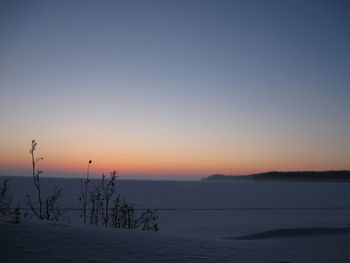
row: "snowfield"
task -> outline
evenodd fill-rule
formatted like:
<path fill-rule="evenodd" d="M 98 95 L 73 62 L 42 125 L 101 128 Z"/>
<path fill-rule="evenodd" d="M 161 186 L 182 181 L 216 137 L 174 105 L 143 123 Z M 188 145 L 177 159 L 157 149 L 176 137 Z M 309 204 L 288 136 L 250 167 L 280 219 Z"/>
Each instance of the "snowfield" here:
<path fill-rule="evenodd" d="M 49 222 L 26 219 L 20 224 L 15 224 L 8 219 L 0 219 L 0 248 L 1 262 L 272 262 L 339 262 L 350 263 L 350 183 L 298 183 L 252 182 L 178 182 L 156 181 L 119 181 L 118 192 L 134 203 L 138 204 L 138 208 L 158 208 L 158 214 L 161 220 L 160 232 L 145 232 L 137 230 L 125 230 L 83 225 L 78 210 L 68 211 L 61 222 Z M 51 189 L 55 186 L 63 187 L 62 207 L 78 208 L 79 180 L 75 179 L 42 179 L 45 189 Z M 15 177 L 11 183 L 17 199 L 22 199 L 26 193 L 33 194 L 33 187 L 29 178 Z"/>

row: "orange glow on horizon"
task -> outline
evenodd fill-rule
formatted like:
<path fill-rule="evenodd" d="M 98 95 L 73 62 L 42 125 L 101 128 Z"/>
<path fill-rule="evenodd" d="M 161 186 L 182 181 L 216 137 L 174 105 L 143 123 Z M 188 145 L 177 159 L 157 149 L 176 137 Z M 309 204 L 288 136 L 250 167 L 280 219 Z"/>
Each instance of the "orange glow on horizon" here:
<path fill-rule="evenodd" d="M 53 156 L 50 154 L 46 154 L 43 161 L 38 162 L 37 168 L 47 172 L 61 172 L 85 175 L 89 159 L 93 161 L 90 167 L 91 174 L 108 174 L 115 169 L 119 174 L 131 177 L 135 174 L 141 175 L 144 174 L 159 177 L 170 175 L 177 175 L 180 177 L 192 176 L 201 177 L 216 173 L 240 175 L 276 170 L 284 171 L 291 170 L 320 170 L 345 169 L 342 167 L 335 167 L 319 166 L 318 169 L 306 162 L 295 165 L 288 160 L 262 159 L 226 158 L 219 158 L 222 156 L 207 156 L 203 155 L 197 158 L 189 158 L 185 156 L 177 156 L 171 155 L 165 156 L 146 156 L 142 155 L 126 156 L 117 156 L 109 155 L 108 159 L 101 155 L 94 154 L 90 159 L 87 154 L 83 154 L 84 156 L 79 157 L 72 154 L 63 155 L 61 154 Z M 30 170 L 31 166 L 29 152 L 28 155 L 20 155 L 21 159 L 8 156 L 0 165 L 1 169 Z"/>
<path fill-rule="evenodd" d="M 36 156 L 45 158 L 38 163 L 38 168 L 46 172 L 59 172 L 72 173 L 84 175 L 86 172 L 88 161 L 92 160 L 90 172 L 94 174 L 107 174 L 114 170 L 123 175 L 151 175 L 157 177 L 172 175 L 201 177 L 216 173 L 240 175 L 275 170 L 283 171 L 298 170 L 331 170 L 350 169 L 349 165 L 335 155 L 331 158 L 290 148 L 288 153 L 272 147 L 252 147 L 255 145 L 240 145 L 236 143 L 234 148 L 229 144 L 225 145 L 205 144 L 200 141 L 195 143 L 183 141 L 183 145 L 176 142 L 165 142 L 141 140 L 134 140 L 132 144 L 125 141 L 115 141 L 107 142 L 100 140 L 91 140 L 91 144 L 86 144 L 87 138 L 68 141 L 63 138 L 57 138 L 55 142 L 45 139 L 38 141 Z M 23 139 L 11 144 L 7 147 L 0 149 L 0 170 L 31 170 L 31 164 L 28 141 Z"/>

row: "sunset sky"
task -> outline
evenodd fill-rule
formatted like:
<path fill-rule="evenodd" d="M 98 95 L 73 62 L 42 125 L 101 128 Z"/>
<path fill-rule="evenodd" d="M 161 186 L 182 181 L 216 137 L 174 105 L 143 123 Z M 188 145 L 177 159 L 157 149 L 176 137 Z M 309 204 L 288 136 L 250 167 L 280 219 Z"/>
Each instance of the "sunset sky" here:
<path fill-rule="evenodd" d="M 117 170 L 123 178 L 197 178 L 215 173 L 242 174 L 272 170 L 313 170 L 350 169 L 350 1 L 169 1 L 91 1 L 11 1 L 0 1 L 0 174 L 30 174 L 30 145 L 32 138 L 38 141 L 38 155 L 45 158 L 38 166 L 48 176 L 64 175 L 79 176 L 84 174 L 89 158 L 93 161 L 91 171 L 96 174 Z"/>

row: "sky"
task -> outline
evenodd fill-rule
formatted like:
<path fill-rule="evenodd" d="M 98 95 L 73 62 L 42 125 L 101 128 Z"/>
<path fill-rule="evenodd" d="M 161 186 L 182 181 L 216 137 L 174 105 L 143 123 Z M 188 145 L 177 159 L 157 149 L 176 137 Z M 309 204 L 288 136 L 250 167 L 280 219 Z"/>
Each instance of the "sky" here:
<path fill-rule="evenodd" d="M 62 175 L 77 177 L 85 175 L 88 160 L 92 160 L 91 170 L 95 175 L 117 170 L 122 178 L 166 179 L 171 178 L 194 179 L 215 173 L 244 174 L 274 170 L 317 170 L 350 169 L 350 5 L 348 1 L 207 1 L 203 0 L 125 1 L 11 1 L 0 1 L 0 174 L 30 174 L 31 167 L 29 150 L 32 138 L 38 142 L 37 155 L 45 159 L 37 165 L 47 176 Z"/>

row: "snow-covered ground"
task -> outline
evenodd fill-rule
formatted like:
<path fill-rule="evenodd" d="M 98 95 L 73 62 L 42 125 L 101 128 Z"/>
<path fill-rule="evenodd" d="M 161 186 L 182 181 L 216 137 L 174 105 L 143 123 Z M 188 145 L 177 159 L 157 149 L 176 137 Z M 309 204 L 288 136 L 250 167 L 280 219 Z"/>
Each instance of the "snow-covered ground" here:
<path fill-rule="evenodd" d="M 0 262 L 7 262 L 281 262 L 350 262 L 350 183 L 302 183 L 252 182 L 182 182 L 150 181 L 119 181 L 117 192 L 136 204 L 138 208 L 157 208 L 161 223 L 159 232 L 132 231 L 82 225 L 77 211 L 69 211 L 61 222 L 39 222 L 35 220 L 26 220 L 21 224 L 15 224 L 3 219 L 0 223 Z M 52 189 L 56 186 L 63 187 L 62 207 L 77 208 L 80 189 L 78 179 L 43 179 L 43 188 Z M 30 178 L 22 178 L 16 177 L 11 182 L 16 198 L 24 200 L 24 194 L 34 194 Z"/>

